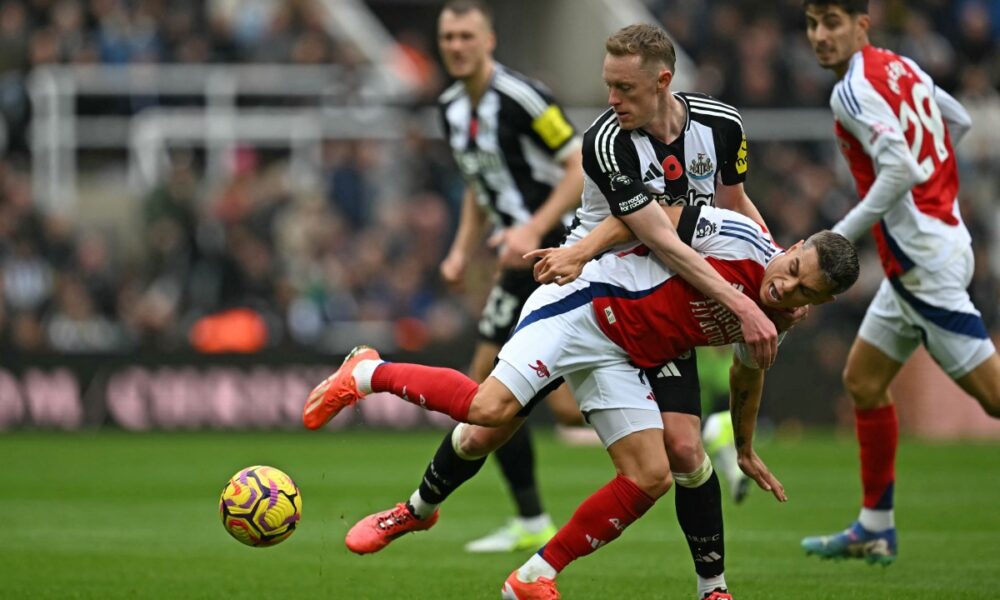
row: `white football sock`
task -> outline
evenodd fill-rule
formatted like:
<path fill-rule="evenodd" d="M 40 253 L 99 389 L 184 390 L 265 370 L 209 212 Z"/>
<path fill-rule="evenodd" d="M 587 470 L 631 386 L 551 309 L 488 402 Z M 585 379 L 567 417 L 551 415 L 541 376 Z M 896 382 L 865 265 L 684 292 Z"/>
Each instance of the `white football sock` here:
<path fill-rule="evenodd" d="M 886 510 L 881 510 L 862 508 L 858 520 L 863 527 L 869 531 L 874 532 L 881 532 L 895 527 L 894 518 L 894 512 L 892 509 Z"/>
<path fill-rule="evenodd" d="M 419 519 L 425 519 L 431 515 L 437 508 L 440 504 L 433 504 L 426 501 L 420 496 L 419 489 L 414 491 L 409 500 L 409 504 L 413 511 L 415 516 Z"/>
<path fill-rule="evenodd" d="M 375 368 L 384 362 L 383 360 L 376 360 L 371 359 L 359 361 L 352 373 L 358 390 L 361 394 L 366 395 L 372 393 L 371 382 Z"/>
<path fill-rule="evenodd" d="M 698 597 L 701 598 L 718 588 L 728 590 L 723 573 L 717 576 L 709 578 L 703 578 L 698 575 Z"/>
<path fill-rule="evenodd" d="M 536 552 L 526 563 L 519 568 L 517 577 L 521 581 L 530 583 L 535 581 L 540 577 L 544 577 L 554 580 L 558 574 L 555 569 Z"/>

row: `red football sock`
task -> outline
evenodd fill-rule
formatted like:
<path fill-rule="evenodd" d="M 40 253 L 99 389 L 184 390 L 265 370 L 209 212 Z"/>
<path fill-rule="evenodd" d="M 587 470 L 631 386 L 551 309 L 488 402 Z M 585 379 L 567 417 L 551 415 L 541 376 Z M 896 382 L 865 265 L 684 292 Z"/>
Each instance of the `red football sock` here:
<path fill-rule="evenodd" d="M 620 536 L 625 528 L 639 518 L 655 503 L 655 499 L 644 492 L 632 481 L 619 475 L 587 499 L 579 506 L 572 517 L 540 551 L 541 557 L 558 572 L 575 559 L 591 553 Z"/>
<path fill-rule="evenodd" d="M 371 387 L 373 392 L 391 392 L 409 402 L 430 410 L 446 414 L 458 421 L 467 421 L 472 401 L 478 390 L 478 384 L 456 370 L 414 364 L 385 362 L 379 365 L 372 374 Z"/>
<path fill-rule="evenodd" d="M 864 508 L 886 510 L 893 508 L 894 463 L 898 439 L 898 421 L 894 404 L 871 410 L 855 410 L 856 420 L 856 431 L 860 446 L 860 456 L 862 483 L 864 495 Z"/>

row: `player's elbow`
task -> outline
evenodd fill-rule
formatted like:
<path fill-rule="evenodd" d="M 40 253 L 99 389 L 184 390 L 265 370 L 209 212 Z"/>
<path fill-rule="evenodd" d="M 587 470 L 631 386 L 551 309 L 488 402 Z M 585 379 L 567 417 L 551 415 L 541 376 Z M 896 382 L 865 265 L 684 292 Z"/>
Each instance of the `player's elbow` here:
<path fill-rule="evenodd" d="M 580 147 L 578 146 L 566 153 L 561 162 L 565 171 L 570 172 L 579 172 L 582 178 L 583 167 L 582 166 L 582 153 Z"/>
<path fill-rule="evenodd" d="M 687 257 L 685 251 L 687 248 L 677 235 L 675 230 L 664 229 L 662 235 L 650 236 L 647 241 L 640 235 L 638 239 L 657 254 L 666 262 L 668 266 L 676 270 L 682 265 Z"/>
<path fill-rule="evenodd" d="M 914 187 L 923 183 L 930 177 L 931 173 L 925 172 L 915 160 L 909 159 L 904 162 L 885 165 L 879 175 L 881 177 L 885 177 L 894 187 L 894 191 L 899 193 L 892 196 L 901 195 Z"/>
<path fill-rule="evenodd" d="M 869 410 L 883 406 L 889 401 L 887 394 L 887 382 L 883 382 L 881 378 L 869 377 L 863 370 L 849 361 L 842 374 L 842 381 L 845 388 L 852 400 L 856 408 L 863 410 Z"/>
<path fill-rule="evenodd" d="M 948 120 L 949 129 L 961 131 L 963 133 L 972 128 L 972 119 L 970 113 L 962 107 L 961 109 L 954 112 Z"/>

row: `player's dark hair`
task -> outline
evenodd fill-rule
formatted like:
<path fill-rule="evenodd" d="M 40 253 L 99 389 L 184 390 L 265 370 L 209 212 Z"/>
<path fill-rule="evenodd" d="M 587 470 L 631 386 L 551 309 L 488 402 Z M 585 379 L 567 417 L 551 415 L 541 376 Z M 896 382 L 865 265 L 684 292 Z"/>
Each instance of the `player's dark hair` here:
<path fill-rule="evenodd" d="M 843 236 L 828 230 L 824 230 L 810 236 L 805 242 L 803 249 L 815 247 L 817 252 L 820 268 L 824 274 L 833 285 L 832 294 L 837 295 L 849 289 L 858 279 L 860 269 L 859 260 L 856 249 L 852 243 Z"/>
<path fill-rule="evenodd" d="M 644 65 L 651 60 L 657 60 L 663 62 L 670 71 L 674 71 L 676 59 L 675 49 L 671 41 L 663 29 L 649 24 L 634 24 L 621 29 L 608 38 L 606 42 L 606 52 L 614 56 L 640 55 Z"/>
<path fill-rule="evenodd" d="M 848 15 L 854 16 L 862 14 L 868 14 L 868 0 L 803 0 L 802 6 L 804 10 L 814 6 L 824 8 L 822 7 L 834 6 L 842 8 Z"/>
<path fill-rule="evenodd" d="M 493 16 L 493 12 L 485 2 L 481 0 L 447 0 L 443 5 L 440 12 L 449 11 L 458 15 L 462 15 L 474 11 L 480 12 L 484 17 L 492 29 L 494 23 Z"/>

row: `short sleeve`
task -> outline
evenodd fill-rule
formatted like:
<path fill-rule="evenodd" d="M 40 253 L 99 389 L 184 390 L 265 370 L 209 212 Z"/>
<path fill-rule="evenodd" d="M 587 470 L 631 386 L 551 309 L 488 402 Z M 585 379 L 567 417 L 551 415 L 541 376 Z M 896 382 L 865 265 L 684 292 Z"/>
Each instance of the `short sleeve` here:
<path fill-rule="evenodd" d="M 513 111 L 518 114 L 513 119 L 518 125 L 519 129 L 555 159 L 560 160 L 573 148 L 579 144 L 577 133 L 562 107 L 547 88 L 537 81 L 530 81 L 506 71 L 497 73 L 494 85 L 499 92 L 509 100 Z"/>
<path fill-rule="evenodd" d="M 562 106 L 544 89 L 537 89 L 539 95 L 546 101 L 546 105 L 542 112 L 533 117 L 530 124 L 531 135 L 535 141 L 557 159 L 562 159 L 569 150 L 579 146 L 579 139 L 576 131 L 566 114 Z"/>
<path fill-rule="evenodd" d="M 585 173 L 596 185 L 609 204 L 610 212 L 616 216 L 622 216 L 637 211 L 654 200 L 645 188 L 639 168 L 638 154 L 630 138 L 630 132 L 621 130 L 616 123 L 612 112 L 609 120 L 597 122 L 587 133 L 583 143 L 583 165 Z"/>
<path fill-rule="evenodd" d="M 720 133 L 723 144 L 723 153 L 720 157 L 721 164 L 720 173 L 723 185 L 735 185 L 745 182 L 749 166 L 748 157 L 748 142 L 743 128 L 740 122 L 727 119 L 723 128 Z"/>
<path fill-rule="evenodd" d="M 725 260 L 751 259 L 762 265 L 766 264 L 781 251 L 759 225 L 751 219 L 737 212 L 716 207 L 703 207 L 696 213 L 682 212 L 677 233 L 698 252 L 712 255 Z"/>

